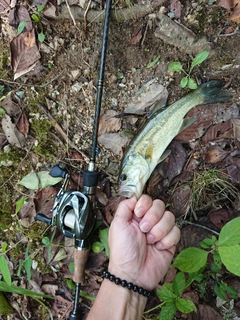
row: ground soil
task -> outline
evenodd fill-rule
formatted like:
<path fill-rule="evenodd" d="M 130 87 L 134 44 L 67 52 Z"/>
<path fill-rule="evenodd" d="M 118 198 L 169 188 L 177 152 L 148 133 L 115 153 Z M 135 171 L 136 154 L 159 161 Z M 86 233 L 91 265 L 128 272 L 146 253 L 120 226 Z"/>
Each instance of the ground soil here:
<path fill-rule="evenodd" d="M 2 21 L 3 36 L 1 42 L 4 58 L 3 58 L 0 83 L 16 92 L 24 91 L 22 107 L 28 118 L 34 118 L 34 114 L 38 113 L 52 124 L 51 133 L 47 136 L 49 147 L 51 144 L 51 157 L 24 149 L 20 158 L 28 157 L 20 163 L 18 158 L 12 166 L 7 167 L 8 173 L 1 182 L 3 191 L 10 194 L 11 198 L 7 200 L 13 209 L 16 201 L 22 193 L 30 194 L 15 184 L 31 170 L 44 169 L 49 170 L 53 164 L 62 162 L 67 164 L 71 172 L 77 172 L 87 168 L 91 143 L 102 36 L 103 23 L 93 23 L 87 25 L 87 29 L 83 31 L 83 22 L 77 21 L 76 26 L 71 19 L 58 21 L 48 19 L 44 24 L 45 42 L 39 45 L 43 70 L 37 75 L 29 78 L 24 76 L 14 82 L 9 60 L 9 43 L 11 39 L 6 20 Z M 169 103 L 177 100 L 189 91 L 181 89 L 179 85 L 182 75 L 168 72 L 168 64 L 173 61 L 181 61 L 187 70 L 193 58 L 178 48 L 165 43 L 154 35 L 154 22 L 149 26 L 144 37 L 137 44 L 131 44 L 131 39 L 140 28 L 145 32 L 149 17 L 145 16 L 137 20 L 132 19 L 118 23 L 110 23 L 102 104 L 102 112 L 109 109 L 122 113 L 136 91 L 149 80 L 154 79 L 167 88 L 169 93 Z M 223 79 L 233 95 L 233 100 L 239 107 L 240 101 L 240 46 L 238 25 L 231 21 L 226 10 L 217 6 L 215 2 L 212 6 L 205 1 L 183 1 L 181 11 L 181 17 L 178 21 L 200 36 L 206 36 L 213 49 L 210 57 L 194 71 L 193 76 L 199 83 L 212 79 Z M 73 292 L 66 287 L 64 270 L 69 274 L 65 266 L 66 262 L 58 266 L 61 271 L 57 274 L 49 267 L 49 280 L 40 269 L 41 277 L 45 277 L 45 283 L 58 284 L 58 302 L 53 309 L 54 319 L 66 319 L 66 315 L 72 307 Z M 122 154 L 117 155 L 101 145 L 101 152 L 97 159 L 97 167 L 101 174 L 101 182 L 107 177 L 111 186 L 111 192 L 104 190 L 108 198 L 115 195 L 117 188 L 117 180 Z M 85 289 L 88 294 L 96 296 L 101 280 L 101 271 L 108 262 L 103 252 L 99 254 L 91 254 L 87 269 L 88 283 Z M 214 308 L 207 316 L 204 312 L 187 317 L 187 319 L 211 319 L 216 309 L 218 319 L 237 319 L 232 316 L 224 318 L 216 304 L 216 296 L 208 292 L 208 296 L 199 300 L 200 310 L 205 304 Z M 38 315 L 41 308 L 34 303 L 24 301 L 29 304 L 24 309 L 29 311 L 29 319 L 48 319 L 47 315 Z M 108 226 L 109 218 L 105 216 L 104 205 L 98 204 L 98 218 L 103 218 L 104 226 Z M 83 297 L 81 301 L 85 317 L 92 303 Z M 137 129 L 125 118 L 122 122 L 122 129 Z M 69 139 L 68 143 L 54 126 L 54 119 Z M 15 312 L 11 319 L 24 319 L 21 309 Z M 1 242 L 16 243 L 5 232 Z M 29 144 L 34 143 L 35 136 L 30 123 Z M 160 61 L 150 69 L 145 67 L 160 55 Z M 78 152 L 77 159 L 70 155 L 73 145 Z M 150 195 L 166 199 L 166 194 L 155 194 Z M 168 12 L 170 0 L 163 3 Z M 187 231 L 194 234 L 195 230 L 192 225 Z M 231 34 L 225 33 L 226 27 L 231 27 Z M 5 183 L 10 175 L 14 175 L 7 185 Z M 61 318 L 56 316 L 57 310 L 61 310 Z M 156 305 L 156 301 L 152 301 L 148 308 Z M 156 313 L 152 313 L 151 318 L 156 319 Z M 202 10 L 196 11 L 197 6 L 201 6 Z M 37 318 L 33 311 L 34 307 L 37 311 Z M 186 295 L 193 296 L 188 291 Z M 61 296 L 64 301 L 61 306 Z M 239 305 L 239 299 L 234 302 Z M 147 314 L 144 319 L 150 319 Z M 14 298 L 7 297 L 13 302 Z M 1 199 L 3 207 L 3 193 Z M 178 314 L 179 319 L 184 316 Z M 18 261 L 15 257 L 10 259 Z M 70 306 L 65 302 L 69 300 Z M 1 170 L 5 171 L 4 165 Z"/>

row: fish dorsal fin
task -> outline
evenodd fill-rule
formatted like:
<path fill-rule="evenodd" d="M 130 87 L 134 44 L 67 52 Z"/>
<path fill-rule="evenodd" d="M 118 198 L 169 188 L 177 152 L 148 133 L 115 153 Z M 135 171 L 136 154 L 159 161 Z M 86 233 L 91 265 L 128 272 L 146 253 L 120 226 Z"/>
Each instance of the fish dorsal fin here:
<path fill-rule="evenodd" d="M 160 111 L 160 110 L 163 111 L 167 106 L 167 97 L 162 97 L 161 99 L 157 101 L 151 111 L 147 117 L 147 119 L 151 117 L 154 113 Z"/>
<path fill-rule="evenodd" d="M 180 128 L 179 133 L 186 129 L 187 128 L 192 124 L 195 122 L 198 117 L 196 116 L 194 117 L 188 117 L 184 118 L 182 124 Z"/>

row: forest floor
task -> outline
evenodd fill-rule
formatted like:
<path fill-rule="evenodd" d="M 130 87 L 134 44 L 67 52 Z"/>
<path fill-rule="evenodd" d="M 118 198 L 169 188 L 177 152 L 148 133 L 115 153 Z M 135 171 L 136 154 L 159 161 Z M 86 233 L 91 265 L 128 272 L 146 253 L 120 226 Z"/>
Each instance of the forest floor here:
<path fill-rule="evenodd" d="M 209 57 L 195 68 L 191 76 L 198 84 L 214 79 L 223 80 L 226 88 L 233 96 L 228 102 L 195 107 L 188 116 L 197 116 L 197 120 L 174 139 L 169 148 L 171 155 L 157 167 L 148 181 L 145 191 L 154 198 L 161 198 L 175 214 L 182 233 L 178 251 L 191 246 L 199 247 L 199 242 L 220 232 L 221 228 L 232 219 L 240 216 L 239 184 L 240 180 L 240 124 L 239 120 L 240 90 L 240 38 L 238 9 L 240 5 L 238 1 L 221 1 L 221 6 L 215 1 L 153 1 L 154 5 L 150 6 L 149 1 L 121 1 L 114 2 L 112 13 L 121 12 L 118 23 L 112 15 L 109 29 L 99 134 L 100 155 L 95 159 L 100 175 L 95 207 L 97 218 L 100 222 L 94 233 L 95 251 L 100 251 L 99 232 L 109 226 L 117 203 L 118 175 L 123 153 L 132 136 L 132 132 L 136 132 L 142 117 L 134 117 L 135 113 L 146 114 L 153 103 L 168 96 L 168 105 L 176 101 L 191 91 L 186 88 L 182 89 L 179 84 L 184 74 L 168 71 L 169 62 L 180 61 L 185 70 L 189 70 L 193 57 L 202 50 L 210 51 Z M 54 300 L 44 299 L 44 306 L 28 296 L 5 292 L 3 297 L 10 307 L 1 313 L 0 319 L 66 319 L 73 307 L 74 287 L 72 281 L 73 241 L 65 238 L 57 229 L 35 221 L 36 214 L 40 212 L 51 218 L 52 198 L 59 189 L 59 185 L 31 187 L 36 181 L 33 176 L 28 177 L 28 185 L 19 182 L 31 172 L 49 171 L 53 165 L 62 163 L 71 176 L 70 188 L 82 190 L 82 170 L 88 167 L 92 137 L 102 37 L 103 23 L 97 21 L 106 5 L 101 1 L 80 1 L 83 7 L 91 3 L 89 15 L 93 14 L 93 18 L 71 18 L 68 12 L 75 12 L 76 5 L 67 10 L 63 3 L 44 2 L 34 0 L 30 3 L 12 3 L 1 0 L 0 81 L 1 98 L 0 105 L 2 124 L 0 131 L 0 229 L 1 255 L 7 260 L 13 284 L 53 296 Z M 194 301 L 198 311 L 187 314 L 177 313 L 175 319 L 240 319 L 240 278 L 223 269 L 217 276 L 205 271 L 203 280 L 188 287 L 182 295 Z M 80 301 L 83 318 L 87 316 L 102 280 L 101 274 L 109 260 L 103 252 L 91 252 L 86 268 L 86 281 Z M 174 28 L 170 39 L 159 36 L 160 21 L 157 17 L 159 10 L 174 23 Z M 221 300 L 213 289 L 217 281 L 232 286 L 237 292 L 233 299 L 228 293 L 225 301 Z M 19 37 L 15 28 L 22 21 L 28 21 L 26 11 L 31 14 L 32 25 L 23 26 L 23 36 Z M 158 319 L 160 308 L 144 314 L 144 319 Z M 177 270 L 172 266 L 164 281 L 172 282 Z M 191 37 L 196 40 L 205 39 L 198 52 L 194 44 L 189 43 Z M 150 310 L 160 303 L 157 297 L 149 302 L 146 310 Z M 38 11 L 40 4 L 52 9 L 51 14 Z M 35 33 L 46 36 L 43 42 L 35 41 Z M 28 74 L 26 69 L 36 63 L 35 67 Z M 25 261 L 31 261 L 30 269 L 26 267 Z M 59 8 L 59 17 L 55 14 L 54 8 Z M 42 179 L 38 175 L 37 184 Z M 184 45 L 185 34 L 188 39 Z M 117 115 L 122 117 L 108 119 Z"/>

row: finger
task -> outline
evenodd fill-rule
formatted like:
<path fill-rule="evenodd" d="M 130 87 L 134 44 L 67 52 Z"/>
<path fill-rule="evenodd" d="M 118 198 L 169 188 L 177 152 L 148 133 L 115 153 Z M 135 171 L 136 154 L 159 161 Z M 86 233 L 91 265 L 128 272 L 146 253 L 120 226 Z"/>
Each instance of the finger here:
<path fill-rule="evenodd" d="M 149 232 L 147 235 L 147 242 L 148 244 L 152 244 L 162 240 L 172 229 L 174 225 L 175 221 L 175 218 L 173 214 L 169 211 L 165 211 L 160 221 L 156 224 L 153 227 Z"/>
<path fill-rule="evenodd" d="M 139 226 L 142 232 L 146 233 L 150 231 L 161 219 L 165 211 L 165 205 L 163 201 L 159 200 L 154 200 L 150 209 L 146 212 L 141 221 L 139 224 Z"/>
<path fill-rule="evenodd" d="M 171 249 L 169 248 L 174 247 L 175 247 L 178 242 L 179 242 L 180 238 L 180 230 L 177 226 L 173 226 L 173 227 L 170 231 L 162 240 L 155 243 L 155 247 L 159 250 Z"/>
<path fill-rule="evenodd" d="M 151 208 L 153 201 L 151 197 L 145 194 L 141 196 L 136 205 L 134 211 L 135 215 L 140 218 Z"/>
<path fill-rule="evenodd" d="M 126 220 L 127 220 L 131 219 L 133 214 L 134 208 L 137 202 L 136 196 L 134 194 L 131 198 L 121 201 L 116 211 L 114 218 L 120 218 Z"/>

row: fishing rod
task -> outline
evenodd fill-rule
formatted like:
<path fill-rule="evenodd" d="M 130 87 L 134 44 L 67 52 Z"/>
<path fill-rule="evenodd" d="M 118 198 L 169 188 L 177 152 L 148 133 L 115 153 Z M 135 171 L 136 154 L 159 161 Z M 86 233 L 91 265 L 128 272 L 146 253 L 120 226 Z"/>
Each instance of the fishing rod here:
<path fill-rule="evenodd" d="M 53 207 L 51 210 L 53 216 L 50 218 L 41 213 L 37 214 L 35 219 L 46 223 L 49 225 L 57 225 L 58 229 L 67 237 L 74 238 L 75 242 L 74 259 L 74 269 L 73 280 L 75 283 L 75 289 L 74 306 L 72 311 L 69 316 L 69 320 L 81 320 L 79 301 L 80 291 L 81 285 L 84 281 L 85 277 L 85 267 L 88 257 L 90 251 L 91 243 L 90 239 L 96 218 L 93 208 L 93 204 L 95 197 L 99 174 L 95 167 L 96 157 L 99 153 L 99 149 L 97 146 L 98 131 L 103 89 L 103 84 L 109 25 L 111 4 L 112 0 L 106 0 L 105 18 L 103 32 L 98 83 L 94 121 L 90 159 L 87 170 L 83 170 L 83 188 L 82 192 L 75 190 L 68 190 L 70 175 L 62 165 L 56 165 L 51 168 L 50 173 L 51 177 L 62 177 L 64 181 L 55 199 Z"/>

